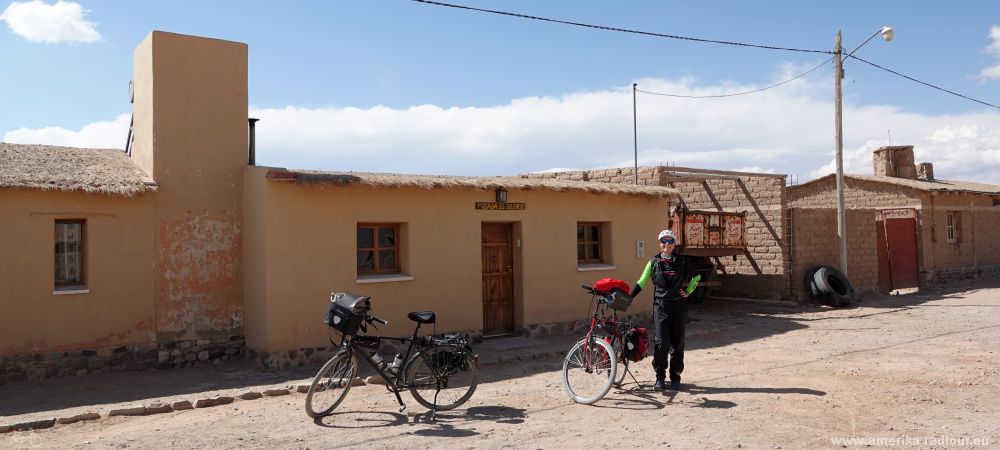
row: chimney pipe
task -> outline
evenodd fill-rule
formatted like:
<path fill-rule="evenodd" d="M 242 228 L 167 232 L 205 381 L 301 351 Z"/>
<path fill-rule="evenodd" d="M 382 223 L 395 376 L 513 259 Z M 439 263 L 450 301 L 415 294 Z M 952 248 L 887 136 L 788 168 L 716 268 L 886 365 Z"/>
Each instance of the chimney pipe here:
<path fill-rule="evenodd" d="M 248 161 L 249 165 L 254 166 L 255 164 L 255 123 L 260 120 L 256 118 L 248 118 L 249 128 L 249 151 Z"/>

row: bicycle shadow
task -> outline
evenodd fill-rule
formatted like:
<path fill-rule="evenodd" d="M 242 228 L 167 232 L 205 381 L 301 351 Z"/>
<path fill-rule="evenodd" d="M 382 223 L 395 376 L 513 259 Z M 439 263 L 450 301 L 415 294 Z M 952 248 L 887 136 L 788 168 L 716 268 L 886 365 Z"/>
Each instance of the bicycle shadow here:
<path fill-rule="evenodd" d="M 329 415 L 315 418 L 314 424 L 326 428 L 344 429 L 367 428 L 375 428 L 395 426 L 406 424 L 408 420 L 406 415 L 398 413 L 381 411 L 342 411 L 340 412 L 335 412 Z"/>
<path fill-rule="evenodd" d="M 314 424 L 326 428 L 345 429 L 376 428 L 423 424 L 433 426 L 413 431 L 414 435 L 438 437 L 467 437 L 480 434 L 474 430 L 461 428 L 453 424 L 475 421 L 490 421 L 502 424 L 519 424 L 525 421 L 525 409 L 497 405 L 495 406 L 477 406 L 457 411 L 438 412 L 435 416 L 435 420 L 431 421 L 431 411 L 427 411 L 408 415 L 394 412 L 352 411 L 335 412 L 327 416 L 314 419 Z"/>
<path fill-rule="evenodd" d="M 436 422 L 459 421 L 491 421 L 496 423 L 509 424 L 519 424 L 525 422 L 525 409 L 498 405 L 490 406 L 476 406 L 468 408 L 460 412 L 438 412 L 435 417 Z M 435 423 L 430 421 L 430 411 L 414 415 L 414 422 Z"/>

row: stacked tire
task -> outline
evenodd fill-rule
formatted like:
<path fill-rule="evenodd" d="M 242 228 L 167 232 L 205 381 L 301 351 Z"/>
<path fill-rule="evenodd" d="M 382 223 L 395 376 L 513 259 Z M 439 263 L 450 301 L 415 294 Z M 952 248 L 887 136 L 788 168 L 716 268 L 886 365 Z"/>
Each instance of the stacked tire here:
<path fill-rule="evenodd" d="M 834 267 L 828 266 L 818 266 L 807 271 L 804 279 L 806 287 L 812 298 L 819 300 L 834 307 L 848 307 L 857 304 L 857 294 L 847 277 Z"/>

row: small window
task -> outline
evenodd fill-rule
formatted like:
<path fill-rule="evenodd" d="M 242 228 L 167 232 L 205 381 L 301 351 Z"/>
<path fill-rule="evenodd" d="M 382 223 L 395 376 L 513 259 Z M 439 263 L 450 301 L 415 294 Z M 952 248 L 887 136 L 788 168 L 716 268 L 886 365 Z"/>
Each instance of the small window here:
<path fill-rule="evenodd" d="M 86 264 L 85 251 L 85 220 L 55 220 L 55 246 L 54 250 L 55 262 L 54 283 L 56 289 L 68 289 L 85 287 Z"/>
<path fill-rule="evenodd" d="M 960 220 L 958 212 L 948 212 L 946 219 L 946 241 L 949 243 L 957 243 L 959 235 L 960 229 L 960 225 L 959 227 Z"/>
<path fill-rule="evenodd" d="M 400 273 L 399 262 L 399 224 L 358 224 L 357 229 L 357 275 L 393 274 Z"/>
<path fill-rule="evenodd" d="M 577 250 L 578 264 L 596 264 L 604 262 L 602 247 L 602 228 L 600 223 L 577 223 Z"/>

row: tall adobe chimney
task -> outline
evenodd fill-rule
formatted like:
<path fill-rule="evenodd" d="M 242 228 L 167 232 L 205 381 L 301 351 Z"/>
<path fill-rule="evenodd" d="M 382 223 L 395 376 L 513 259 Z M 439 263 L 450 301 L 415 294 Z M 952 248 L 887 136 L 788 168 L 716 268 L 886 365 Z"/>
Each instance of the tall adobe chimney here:
<path fill-rule="evenodd" d="M 247 165 L 248 49 L 246 44 L 153 30 L 134 51 L 134 140 L 132 158 L 159 185 L 155 195 L 156 335 L 159 342 L 243 335 L 242 270 L 242 227 L 243 169 Z"/>
<path fill-rule="evenodd" d="M 917 171 L 914 163 L 913 146 L 889 146 L 876 149 L 873 153 L 874 176 L 884 176 L 913 179 L 917 179 Z"/>

